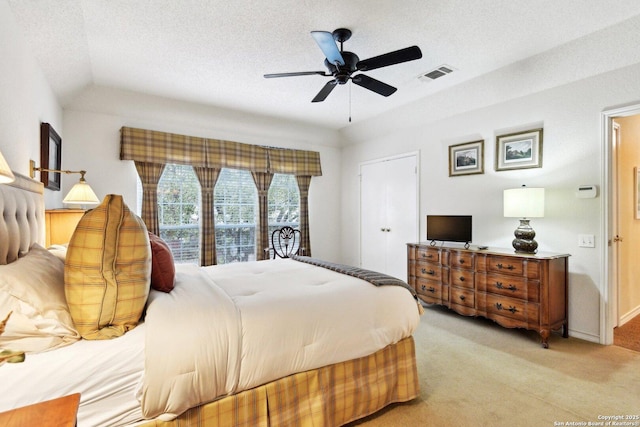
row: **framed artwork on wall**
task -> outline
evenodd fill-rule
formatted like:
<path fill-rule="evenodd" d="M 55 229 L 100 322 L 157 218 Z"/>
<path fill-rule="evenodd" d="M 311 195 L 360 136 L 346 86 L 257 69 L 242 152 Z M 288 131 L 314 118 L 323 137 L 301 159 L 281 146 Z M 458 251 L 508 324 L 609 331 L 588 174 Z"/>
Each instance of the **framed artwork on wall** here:
<path fill-rule="evenodd" d="M 528 131 L 496 136 L 496 153 L 495 170 L 499 171 L 530 168 L 538 168 L 542 167 L 542 157 L 543 129 L 536 129 Z"/>
<path fill-rule="evenodd" d="M 634 219 L 640 219 L 640 167 L 635 167 L 634 170 Z"/>
<path fill-rule="evenodd" d="M 62 143 L 61 138 L 49 123 L 41 123 L 41 151 L 40 168 L 61 170 L 61 159 Z M 54 172 L 40 171 L 40 180 L 46 188 L 56 191 L 60 191 L 61 175 L 59 172 Z"/>
<path fill-rule="evenodd" d="M 484 174 L 484 140 L 480 140 L 459 144 L 453 145 L 449 147 L 449 176 L 455 176 L 477 174 Z"/>

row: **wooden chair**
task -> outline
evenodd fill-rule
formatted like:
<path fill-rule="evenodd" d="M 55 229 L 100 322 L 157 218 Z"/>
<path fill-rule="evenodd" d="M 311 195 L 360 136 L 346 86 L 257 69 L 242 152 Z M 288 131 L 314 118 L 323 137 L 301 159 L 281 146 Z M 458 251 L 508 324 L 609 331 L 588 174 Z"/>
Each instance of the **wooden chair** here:
<path fill-rule="evenodd" d="M 306 249 L 299 246 L 301 242 L 301 231 L 285 225 L 284 227 L 274 230 L 271 235 L 271 248 L 265 248 L 265 254 L 267 259 L 271 258 L 271 252 L 273 252 L 273 259 L 277 257 L 284 258 L 288 258 L 293 255 L 304 255 Z"/>

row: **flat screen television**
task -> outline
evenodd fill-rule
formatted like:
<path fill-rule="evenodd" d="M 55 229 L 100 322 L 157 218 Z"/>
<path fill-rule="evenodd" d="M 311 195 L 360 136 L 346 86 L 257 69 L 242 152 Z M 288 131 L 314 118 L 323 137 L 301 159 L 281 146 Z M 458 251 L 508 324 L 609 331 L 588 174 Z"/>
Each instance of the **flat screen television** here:
<path fill-rule="evenodd" d="M 464 215 L 427 215 L 426 225 L 427 231 L 427 240 L 433 242 L 437 241 L 460 242 L 467 244 L 472 241 L 472 216 Z"/>

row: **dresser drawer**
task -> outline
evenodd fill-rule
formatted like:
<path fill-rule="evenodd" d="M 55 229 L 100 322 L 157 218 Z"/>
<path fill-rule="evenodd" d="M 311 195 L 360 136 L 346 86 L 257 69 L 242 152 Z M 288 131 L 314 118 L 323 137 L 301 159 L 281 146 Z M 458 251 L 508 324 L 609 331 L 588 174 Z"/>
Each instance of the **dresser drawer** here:
<path fill-rule="evenodd" d="M 474 288 L 474 272 L 471 270 L 466 270 L 462 269 L 452 268 L 450 275 L 450 281 L 452 286 L 456 286 L 461 287 L 472 289 Z"/>
<path fill-rule="evenodd" d="M 474 257 L 472 253 L 468 252 L 451 251 L 450 256 L 450 267 L 469 269 L 473 269 L 473 265 Z"/>
<path fill-rule="evenodd" d="M 417 293 L 420 298 L 428 302 L 441 303 L 448 300 L 449 295 L 447 286 L 443 286 L 440 282 L 422 279 L 417 279 L 415 287 Z"/>
<path fill-rule="evenodd" d="M 434 280 L 440 281 L 442 278 L 442 266 L 438 264 L 422 262 L 416 263 L 415 273 L 416 277 Z"/>
<path fill-rule="evenodd" d="M 528 280 L 523 277 L 506 275 L 492 274 L 483 275 L 478 274 L 476 278 L 476 283 L 478 291 L 493 293 L 509 297 L 522 299 L 534 302 L 540 302 L 540 285 L 538 281 Z"/>
<path fill-rule="evenodd" d="M 516 258 L 508 257 L 493 256 L 487 259 L 487 268 L 489 272 L 497 272 L 522 276 L 524 272 L 524 260 Z"/>
<path fill-rule="evenodd" d="M 539 323 L 539 305 L 536 303 L 530 303 L 526 301 L 496 295 L 480 293 L 477 298 L 484 300 L 478 302 L 479 307 L 482 304 L 487 312 L 496 314 L 525 322 L 530 323 Z"/>
<path fill-rule="evenodd" d="M 451 297 L 450 301 L 452 304 L 456 304 L 465 306 L 470 307 L 475 307 L 475 294 L 473 290 L 457 288 L 451 288 L 450 291 Z"/>
<path fill-rule="evenodd" d="M 416 259 L 420 261 L 426 261 L 436 263 L 440 263 L 440 252 L 437 248 L 423 247 L 419 247 L 417 250 L 417 254 Z"/>

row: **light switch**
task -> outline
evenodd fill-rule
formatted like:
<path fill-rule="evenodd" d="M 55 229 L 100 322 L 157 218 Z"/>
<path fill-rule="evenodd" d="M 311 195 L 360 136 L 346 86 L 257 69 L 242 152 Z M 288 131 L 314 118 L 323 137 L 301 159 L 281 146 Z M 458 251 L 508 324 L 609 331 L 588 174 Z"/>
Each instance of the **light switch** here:
<path fill-rule="evenodd" d="M 578 246 L 580 247 L 595 248 L 595 236 L 590 234 L 580 234 L 578 237 Z"/>

